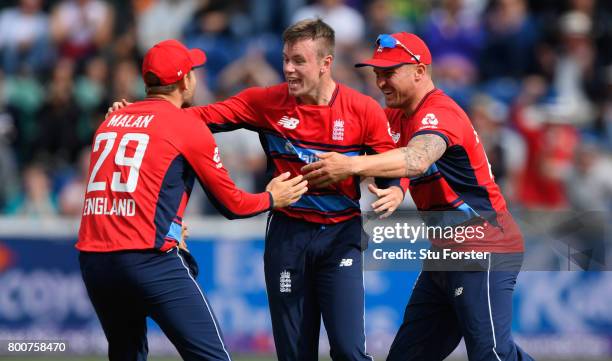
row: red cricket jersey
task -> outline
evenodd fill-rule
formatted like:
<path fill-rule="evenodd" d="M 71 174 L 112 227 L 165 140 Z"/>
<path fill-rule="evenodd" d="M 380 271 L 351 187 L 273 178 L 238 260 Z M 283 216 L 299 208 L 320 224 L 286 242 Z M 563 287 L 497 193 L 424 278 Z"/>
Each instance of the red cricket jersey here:
<path fill-rule="evenodd" d="M 406 116 L 401 109 L 385 109 L 391 128 L 392 136 L 399 146 L 406 146 L 413 137 L 423 134 L 435 134 L 443 138 L 447 145 L 445 153 L 423 175 L 411 178 L 409 187 L 412 198 L 428 225 L 437 226 L 455 226 L 471 222 L 480 217 L 485 219 L 485 237 L 474 237 L 459 244 L 451 240 L 431 239 L 435 246 L 445 247 L 466 248 L 477 250 L 496 252 L 523 252 L 523 239 L 517 226 L 507 210 L 506 203 L 494 178 L 483 146 L 467 115 L 454 101 L 440 90 L 434 89 L 423 98 L 411 116 Z"/>
<path fill-rule="evenodd" d="M 261 142 L 268 159 L 268 170 L 275 176 L 288 170 L 294 175 L 301 174 L 300 168 L 317 160 L 317 153 L 333 151 L 349 156 L 364 154 L 380 153 L 396 148 L 390 135 L 388 122 L 380 105 L 373 99 L 341 84 L 337 85 L 332 98 L 327 105 L 308 105 L 299 103 L 297 99 L 289 94 L 286 82 L 275 86 L 250 88 L 222 102 L 206 106 L 189 108 L 185 110 L 205 120 L 213 132 L 245 128 L 259 132 Z M 360 215 L 359 198 L 360 198 L 359 177 L 352 177 L 324 189 L 311 189 L 297 202 L 286 208 L 277 210 L 291 217 L 324 224 L 337 223 Z M 398 179 L 376 179 L 380 187 L 400 184 Z"/>
<path fill-rule="evenodd" d="M 212 200 L 228 218 L 248 217 L 268 210 L 272 207 L 270 193 L 250 194 L 237 188 L 222 165 L 218 149 L 210 131 L 201 120 L 182 111 L 167 101 L 159 99 L 148 99 L 133 104 L 110 114 L 99 127 L 95 134 L 81 224 L 76 247 L 82 251 L 105 252 L 123 250 L 154 249 L 167 250 L 180 242 L 182 217 L 196 177 Z"/>

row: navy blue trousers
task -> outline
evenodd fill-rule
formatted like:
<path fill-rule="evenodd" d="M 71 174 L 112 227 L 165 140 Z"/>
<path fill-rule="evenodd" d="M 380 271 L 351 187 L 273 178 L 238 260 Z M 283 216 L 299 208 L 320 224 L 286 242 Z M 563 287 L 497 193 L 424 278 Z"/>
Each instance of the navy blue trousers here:
<path fill-rule="evenodd" d="M 322 225 L 297 220 L 275 212 L 270 217 L 266 237 L 264 260 L 265 276 L 277 356 L 279 361 L 316 361 L 318 357 L 320 322 L 322 317 L 329 339 L 332 360 L 372 361 L 366 351 L 364 325 L 364 299 L 362 257 L 362 225 L 359 217 L 334 225 Z"/>
<path fill-rule="evenodd" d="M 215 318 L 207 300 L 194 278 L 195 261 L 187 254 L 174 248 L 167 252 L 148 251 L 96 253 L 81 252 L 79 257 L 82 274 L 88 293 L 108 341 L 108 355 L 110 361 L 143 361 L 147 359 L 148 348 L 146 334 L 146 316 L 151 317 L 160 327 L 177 349 L 183 359 L 188 361 L 205 360 L 230 360 Z"/>
<path fill-rule="evenodd" d="M 452 270 L 423 270 L 417 280 L 405 311 L 403 322 L 392 344 L 387 361 L 443 361 L 456 347 L 464 337 L 469 361 L 521 361 L 533 359 L 514 343 L 511 333 L 512 313 L 512 295 L 518 274 L 515 260 L 508 261 L 508 257 L 523 259 L 521 254 L 507 255 L 494 254 L 486 260 L 480 261 L 467 265 L 472 271 Z M 491 268 L 497 262 L 500 266 Z"/>

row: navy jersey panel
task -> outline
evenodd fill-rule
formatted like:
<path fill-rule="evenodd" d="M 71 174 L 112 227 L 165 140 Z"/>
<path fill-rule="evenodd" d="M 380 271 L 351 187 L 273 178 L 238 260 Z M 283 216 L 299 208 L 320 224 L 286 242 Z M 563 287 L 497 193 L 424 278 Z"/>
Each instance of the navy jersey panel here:
<path fill-rule="evenodd" d="M 276 211 L 271 216 L 266 235 L 266 245 L 264 257 L 264 265 L 269 303 L 271 311 L 273 330 L 279 361 L 317 360 L 320 323 L 322 317 L 329 338 L 331 355 L 334 360 L 372 360 L 366 352 L 364 326 L 364 299 L 361 238 L 363 233 L 360 217 L 339 224 L 327 225 L 316 224 L 293 219 Z"/>
<path fill-rule="evenodd" d="M 512 313 L 512 295 L 518 274 L 516 268 L 516 259 L 523 256 L 519 254 L 493 254 L 486 261 L 472 262 L 468 266 L 473 271 L 422 271 L 417 280 L 405 312 L 403 322 L 392 345 L 387 361 L 417 360 L 422 361 L 443 361 L 456 347 L 463 336 L 465 340 L 469 361 L 484 361 L 499 360 L 503 361 L 524 360 L 534 360 L 514 342 L 511 335 Z M 428 265 L 423 265 L 426 270 Z"/>
<path fill-rule="evenodd" d="M 109 344 L 109 361 L 146 360 L 148 349 L 146 339 L 146 316 L 151 317 L 160 327 L 177 349 L 183 359 L 191 361 L 202 360 L 231 360 L 226 350 L 218 324 L 200 287 L 195 280 L 190 270 L 197 269 L 193 259 L 185 259 L 178 251 L 178 247 L 166 252 L 151 251 L 92 253 L 82 251 L 79 257 L 84 283 Z"/>
<path fill-rule="evenodd" d="M 173 241 L 179 243 L 181 239 L 181 234 L 182 222 L 177 219 L 178 211 L 184 196 L 188 197 L 193 186 L 195 176 L 183 156 L 178 155 L 170 164 L 162 182 L 157 202 L 154 221 L 156 228 L 155 249 L 161 249 L 166 241 Z"/>

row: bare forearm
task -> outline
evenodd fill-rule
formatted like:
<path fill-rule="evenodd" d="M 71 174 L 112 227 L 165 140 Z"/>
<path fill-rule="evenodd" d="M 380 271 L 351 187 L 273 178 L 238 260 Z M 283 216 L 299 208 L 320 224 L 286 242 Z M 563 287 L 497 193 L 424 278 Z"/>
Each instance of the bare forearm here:
<path fill-rule="evenodd" d="M 354 165 L 353 167 L 355 174 L 365 177 L 377 177 L 394 178 L 405 177 L 407 172 L 406 165 L 404 158 L 403 148 L 399 149 L 396 149 L 380 154 L 356 157 L 352 158 Z"/>
<path fill-rule="evenodd" d="M 390 177 L 414 177 L 424 174 L 431 165 L 440 158 L 446 149 L 446 144 L 442 138 L 436 135 L 430 134 L 426 134 L 417 136 L 410 141 L 407 146 L 376 155 L 356 157 L 352 159 L 354 173 L 361 176 Z"/>

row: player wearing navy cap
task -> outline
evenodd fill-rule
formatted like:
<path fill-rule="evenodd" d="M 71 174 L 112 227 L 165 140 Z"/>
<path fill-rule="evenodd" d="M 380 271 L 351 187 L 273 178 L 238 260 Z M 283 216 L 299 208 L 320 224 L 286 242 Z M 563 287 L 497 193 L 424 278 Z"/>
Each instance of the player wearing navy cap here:
<path fill-rule="evenodd" d="M 399 148 L 382 154 L 369 156 L 349 157 L 336 153 L 319 155 L 322 160 L 302 168 L 313 187 L 345 180 L 348 176 L 410 177 L 410 194 L 428 225 L 458 227 L 469 225 L 480 228 L 481 234 L 462 239 L 438 236 L 430 237 L 435 250 L 448 249 L 455 251 L 483 251 L 492 253 L 484 261 L 471 265 L 481 272 L 451 271 L 423 271 L 417 281 L 406 309 L 403 322 L 390 350 L 388 360 L 444 360 L 464 337 L 470 361 L 481 360 L 532 360 L 529 356 L 514 343 L 511 334 L 512 308 L 512 294 L 522 259 L 523 241 L 520 231 L 508 211 L 503 197 L 494 181 L 484 149 L 468 117 L 454 101 L 434 86 L 431 77 L 432 57 L 425 43 L 413 33 L 381 34 L 377 40 L 373 57 L 357 65 L 373 67 L 377 84 L 384 96 L 392 134 Z M 508 261 L 514 262 L 501 271 L 496 265 Z M 374 203 L 375 210 L 384 205 L 384 199 Z M 442 267 L 451 265 L 442 263 Z"/>
<path fill-rule="evenodd" d="M 155 320 L 185 360 L 230 360 L 215 318 L 201 289 L 194 279 L 197 267 L 188 253 L 179 252 L 183 214 L 196 178 L 223 214 L 230 218 L 247 217 L 294 203 L 307 189 L 300 176 L 287 180 L 290 174 L 284 173 L 270 182 L 265 193 L 251 194 L 237 188 L 224 168 L 211 133 L 201 120 L 182 111 L 181 107 L 191 105 L 196 84 L 193 68 L 205 64 L 205 54 L 199 49 L 188 49 L 178 41 L 168 40 L 156 45 L 145 54 L 142 70 L 147 92 L 147 98 L 108 115 L 95 133 L 87 187 L 77 247 L 81 251 L 79 257 L 84 282 L 109 344 L 108 354 L 110 361 L 145 360 L 147 355 L 146 316 Z"/>

